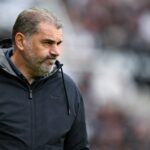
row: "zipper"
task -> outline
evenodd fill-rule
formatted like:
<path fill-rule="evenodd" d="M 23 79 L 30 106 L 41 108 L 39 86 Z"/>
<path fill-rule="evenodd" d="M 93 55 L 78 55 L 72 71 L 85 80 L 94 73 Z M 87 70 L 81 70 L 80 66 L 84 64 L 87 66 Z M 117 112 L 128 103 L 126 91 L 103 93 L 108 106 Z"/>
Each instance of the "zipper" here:
<path fill-rule="evenodd" d="M 30 138 L 29 136 L 30 140 L 30 150 L 33 150 L 35 146 L 35 133 L 34 135 L 35 131 L 35 109 L 33 99 L 33 91 L 31 87 L 31 84 L 30 86 L 26 79 L 17 77 L 18 76 L 9 73 L 8 70 L 1 69 L 1 65 L 0 67 L 0 72 L 3 72 L 10 77 L 10 78 L 15 79 L 18 81 L 19 79 L 19 83 L 21 81 L 23 85 L 26 85 L 28 94 L 27 97 L 29 101 L 30 105 L 29 108 L 30 106 L 30 117 L 29 115 L 30 119 Z"/>
<path fill-rule="evenodd" d="M 28 86 L 29 92 L 29 93 L 28 97 L 30 101 L 30 122 L 31 120 L 30 125 L 31 131 L 30 129 L 31 134 L 30 132 L 31 139 L 30 137 L 31 141 L 30 139 L 31 142 L 30 145 L 31 143 L 30 147 L 30 150 L 33 150 L 34 148 L 34 129 L 35 121 L 35 117 L 34 110 L 35 112 L 34 107 L 33 96 L 33 92 L 30 86 Z"/>
<path fill-rule="evenodd" d="M 32 100 L 33 96 L 32 91 L 33 90 L 29 89 L 29 99 Z"/>

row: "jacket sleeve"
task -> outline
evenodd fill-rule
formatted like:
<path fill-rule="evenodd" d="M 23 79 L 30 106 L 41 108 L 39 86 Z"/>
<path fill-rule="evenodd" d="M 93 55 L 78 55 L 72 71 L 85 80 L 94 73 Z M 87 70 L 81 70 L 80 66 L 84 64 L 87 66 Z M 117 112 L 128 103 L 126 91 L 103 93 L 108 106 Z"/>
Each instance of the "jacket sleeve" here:
<path fill-rule="evenodd" d="M 84 106 L 82 97 L 80 96 L 79 95 L 80 99 L 79 97 L 78 109 L 76 117 L 71 129 L 68 133 L 65 140 L 64 147 L 65 150 L 89 150 L 88 142 L 87 138 L 87 134 L 85 120 Z"/>

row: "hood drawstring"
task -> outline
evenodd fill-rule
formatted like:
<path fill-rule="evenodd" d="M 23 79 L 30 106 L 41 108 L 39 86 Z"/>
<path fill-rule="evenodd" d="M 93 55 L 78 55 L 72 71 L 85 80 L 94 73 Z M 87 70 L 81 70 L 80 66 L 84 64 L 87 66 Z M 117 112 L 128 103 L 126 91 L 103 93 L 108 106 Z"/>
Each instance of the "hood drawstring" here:
<path fill-rule="evenodd" d="M 69 116 L 71 112 L 70 109 L 69 98 L 68 97 L 67 90 L 64 77 L 63 69 L 62 68 L 63 64 L 60 64 L 59 61 L 56 61 L 56 65 L 59 66 L 60 70 L 61 68 L 61 73 L 63 85 L 66 98 L 66 102 L 68 114 Z"/>
<path fill-rule="evenodd" d="M 61 72 L 63 84 L 66 98 L 67 102 L 66 100 L 67 106 L 68 115 L 70 115 L 71 111 L 70 113 L 70 108 L 68 96 L 66 87 L 64 77 L 63 70 L 61 66 Z"/>

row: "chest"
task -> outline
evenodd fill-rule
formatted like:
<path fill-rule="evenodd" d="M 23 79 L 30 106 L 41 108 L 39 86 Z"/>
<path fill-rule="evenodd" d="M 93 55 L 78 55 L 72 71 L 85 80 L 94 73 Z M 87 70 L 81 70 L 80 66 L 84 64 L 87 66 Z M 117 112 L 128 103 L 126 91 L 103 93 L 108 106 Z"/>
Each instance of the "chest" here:
<path fill-rule="evenodd" d="M 19 84 L 15 85 L 1 82 L 0 85 L 0 133 L 5 133 L 0 135 L 0 139 L 4 139 L 7 136 L 14 136 L 18 138 L 22 138 L 26 141 L 30 136 L 34 142 L 35 141 L 39 143 L 47 143 L 53 139 L 59 139 L 65 136 L 70 129 L 74 120 L 74 116 L 68 116 L 66 102 L 66 98 L 63 93 L 63 89 L 60 87 L 56 89 L 49 87 L 45 89 L 40 87 L 36 87 L 32 88 L 23 87 Z"/>

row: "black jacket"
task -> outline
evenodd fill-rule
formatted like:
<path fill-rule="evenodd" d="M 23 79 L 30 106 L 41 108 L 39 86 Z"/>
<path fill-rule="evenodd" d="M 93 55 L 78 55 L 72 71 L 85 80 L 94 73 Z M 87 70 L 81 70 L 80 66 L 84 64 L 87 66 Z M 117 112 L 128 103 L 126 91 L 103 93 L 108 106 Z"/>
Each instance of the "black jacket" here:
<path fill-rule="evenodd" d="M 4 49 L 0 49 L 0 150 L 88 150 L 87 141 L 87 137 L 85 123 L 84 110 L 83 101 L 79 91 L 72 80 L 64 73 L 61 70 L 62 65 L 56 62 L 56 70 L 46 78 L 37 79 L 31 86 L 26 81 L 22 75 L 16 75 L 16 72 L 12 68 L 6 58 L 5 53 L 9 53 L 6 51 L 11 51 L 11 48 L 7 49 Z"/>

